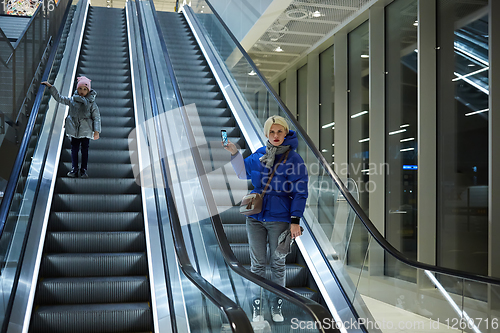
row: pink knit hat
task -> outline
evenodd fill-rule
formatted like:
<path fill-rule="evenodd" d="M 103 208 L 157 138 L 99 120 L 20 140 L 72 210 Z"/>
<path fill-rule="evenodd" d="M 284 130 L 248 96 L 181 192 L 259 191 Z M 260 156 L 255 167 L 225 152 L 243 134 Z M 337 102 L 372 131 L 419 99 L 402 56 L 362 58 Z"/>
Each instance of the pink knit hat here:
<path fill-rule="evenodd" d="M 80 86 L 84 86 L 87 87 L 90 92 L 91 88 L 91 80 L 84 76 L 80 76 L 82 77 L 77 77 L 77 82 L 78 80 L 77 86 L 77 90 Z"/>

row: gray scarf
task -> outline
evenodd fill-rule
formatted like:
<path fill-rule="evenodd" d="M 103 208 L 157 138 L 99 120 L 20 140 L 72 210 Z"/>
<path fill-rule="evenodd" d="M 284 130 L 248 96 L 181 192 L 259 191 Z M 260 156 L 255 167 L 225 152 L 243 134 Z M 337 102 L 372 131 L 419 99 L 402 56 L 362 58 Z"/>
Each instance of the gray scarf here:
<path fill-rule="evenodd" d="M 275 155 L 280 155 L 284 153 L 289 150 L 290 146 L 291 145 L 284 145 L 276 146 L 272 145 L 269 141 L 267 141 L 266 148 L 266 152 L 259 160 L 266 165 L 267 168 L 271 168 L 274 164 L 275 159 Z"/>

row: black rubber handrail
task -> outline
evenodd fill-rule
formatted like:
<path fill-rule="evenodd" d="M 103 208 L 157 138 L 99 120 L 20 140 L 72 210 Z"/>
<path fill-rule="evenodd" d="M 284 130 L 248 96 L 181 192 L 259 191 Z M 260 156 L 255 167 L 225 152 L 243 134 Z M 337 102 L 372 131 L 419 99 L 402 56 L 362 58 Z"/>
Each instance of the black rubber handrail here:
<path fill-rule="evenodd" d="M 207 172 L 205 172 L 200 152 L 196 143 L 194 134 L 184 107 L 184 103 L 181 96 L 178 102 L 191 151 L 194 160 L 194 164 L 201 183 L 201 186 L 207 206 L 218 244 L 224 259 L 228 266 L 239 275 L 252 282 L 280 296 L 286 300 L 296 305 L 307 312 L 315 322 L 323 322 L 331 320 L 331 314 L 321 305 L 311 300 L 274 283 L 251 272 L 242 265 L 235 256 L 229 244 L 219 215 L 216 206 L 212 191 L 207 178 L 202 176 Z M 157 15 L 154 9 L 154 3 L 150 0 L 156 25 L 162 46 L 164 56 L 174 89 L 175 93 L 180 95 L 180 89 L 177 82 L 163 36 Z M 335 328 L 327 328 L 320 326 L 317 331 L 324 332 L 340 332 Z M 192 10 L 188 6 L 187 10 Z"/>
<path fill-rule="evenodd" d="M 381 247 L 393 257 L 412 267 L 427 270 L 460 278 L 496 285 L 500 285 L 500 278 L 475 274 L 428 264 L 411 259 L 407 257 L 389 243 L 373 224 L 369 218 L 353 197 L 349 192 L 340 179 L 330 166 L 322 154 L 320 153 L 307 133 L 297 121 L 289 110 L 247 53 L 208 0 L 204 0 L 210 8 L 212 12 L 226 31 L 259 78 L 260 78 L 268 91 L 279 105 L 282 111 L 286 113 L 289 119 L 301 134 L 307 145 L 324 167 L 363 224 L 370 234 Z"/>
<path fill-rule="evenodd" d="M 9 210 L 15 193 L 15 189 L 22 169 L 25 156 L 27 152 L 29 143 L 34 127 L 45 90 L 45 86 L 41 85 L 38 90 L 34 102 L 26 127 L 15 162 L 14 163 L 4 195 L 3 199 L 0 205 L 0 236 L 1 238 L 8 215 Z M 42 82 L 47 80 L 52 69 L 57 50 L 64 28 L 64 23 L 66 20 L 73 0 L 69 0 L 59 29 L 53 44 L 51 52 L 49 56 L 45 70 L 42 76 Z"/>
<path fill-rule="evenodd" d="M 171 179 L 167 158 L 161 159 L 162 171 L 164 178 L 165 192 L 167 199 L 167 204 L 170 220 L 170 224 L 179 265 L 186 276 L 196 287 L 222 311 L 226 314 L 228 321 L 233 332 L 253 332 L 252 326 L 245 312 L 235 303 L 202 277 L 194 268 L 191 263 L 184 241 L 181 225 L 171 188 L 170 189 Z M 155 128 L 157 132 L 157 141 L 160 151 L 164 153 L 163 156 L 167 156 L 163 140 L 163 133 L 159 118 L 158 106 L 156 100 L 156 96 L 152 79 L 151 69 L 149 65 L 149 55 L 147 49 L 143 24 L 144 22 L 141 17 L 140 2 L 136 2 L 139 22 L 139 26 L 147 76 L 149 92 L 154 119 Z"/>

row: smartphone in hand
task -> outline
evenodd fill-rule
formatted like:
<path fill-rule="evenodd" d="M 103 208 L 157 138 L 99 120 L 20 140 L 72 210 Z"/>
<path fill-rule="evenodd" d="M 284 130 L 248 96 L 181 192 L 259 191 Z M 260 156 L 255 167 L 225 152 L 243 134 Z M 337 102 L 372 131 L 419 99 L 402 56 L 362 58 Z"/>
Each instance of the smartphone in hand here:
<path fill-rule="evenodd" d="M 222 140 L 224 146 L 227 147 L 228 143 L 228 139 L 226 130 L 221 130 L 221 134 Z"/>

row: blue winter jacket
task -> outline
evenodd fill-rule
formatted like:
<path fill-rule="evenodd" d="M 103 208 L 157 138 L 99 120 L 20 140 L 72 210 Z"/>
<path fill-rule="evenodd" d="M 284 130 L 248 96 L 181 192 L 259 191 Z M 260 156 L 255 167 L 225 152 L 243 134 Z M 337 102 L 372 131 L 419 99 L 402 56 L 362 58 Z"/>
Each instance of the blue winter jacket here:
<path fill-rule="evenodd" d="M 296 151 L 298 144 L 297 134 L 291 130 L 286 136 L 282 145 L 290 145 L 290 151 L 285 163 L 280 164 L 267 190 L 263 200 L 263 210 L 258 214 L 250 216 L 263 222 L 281 221 L 291 223 L 291 216 L 302 218 L 308 195 L 308 178 L 307 169 L 302 158 Z M 258 159 L 266 153 L 266 147 L 262 147 L 244 160 L 241 154 L 235 154 L 231 159 L 233 168 L 240 179 L 250 179 L 254 188 L 253 193 L 261 193 L 265 187 L 272 170 L 268 168 Z M 282 155 L 276 155 L 275 160 L 275 164 L 279 161 Z"/>

